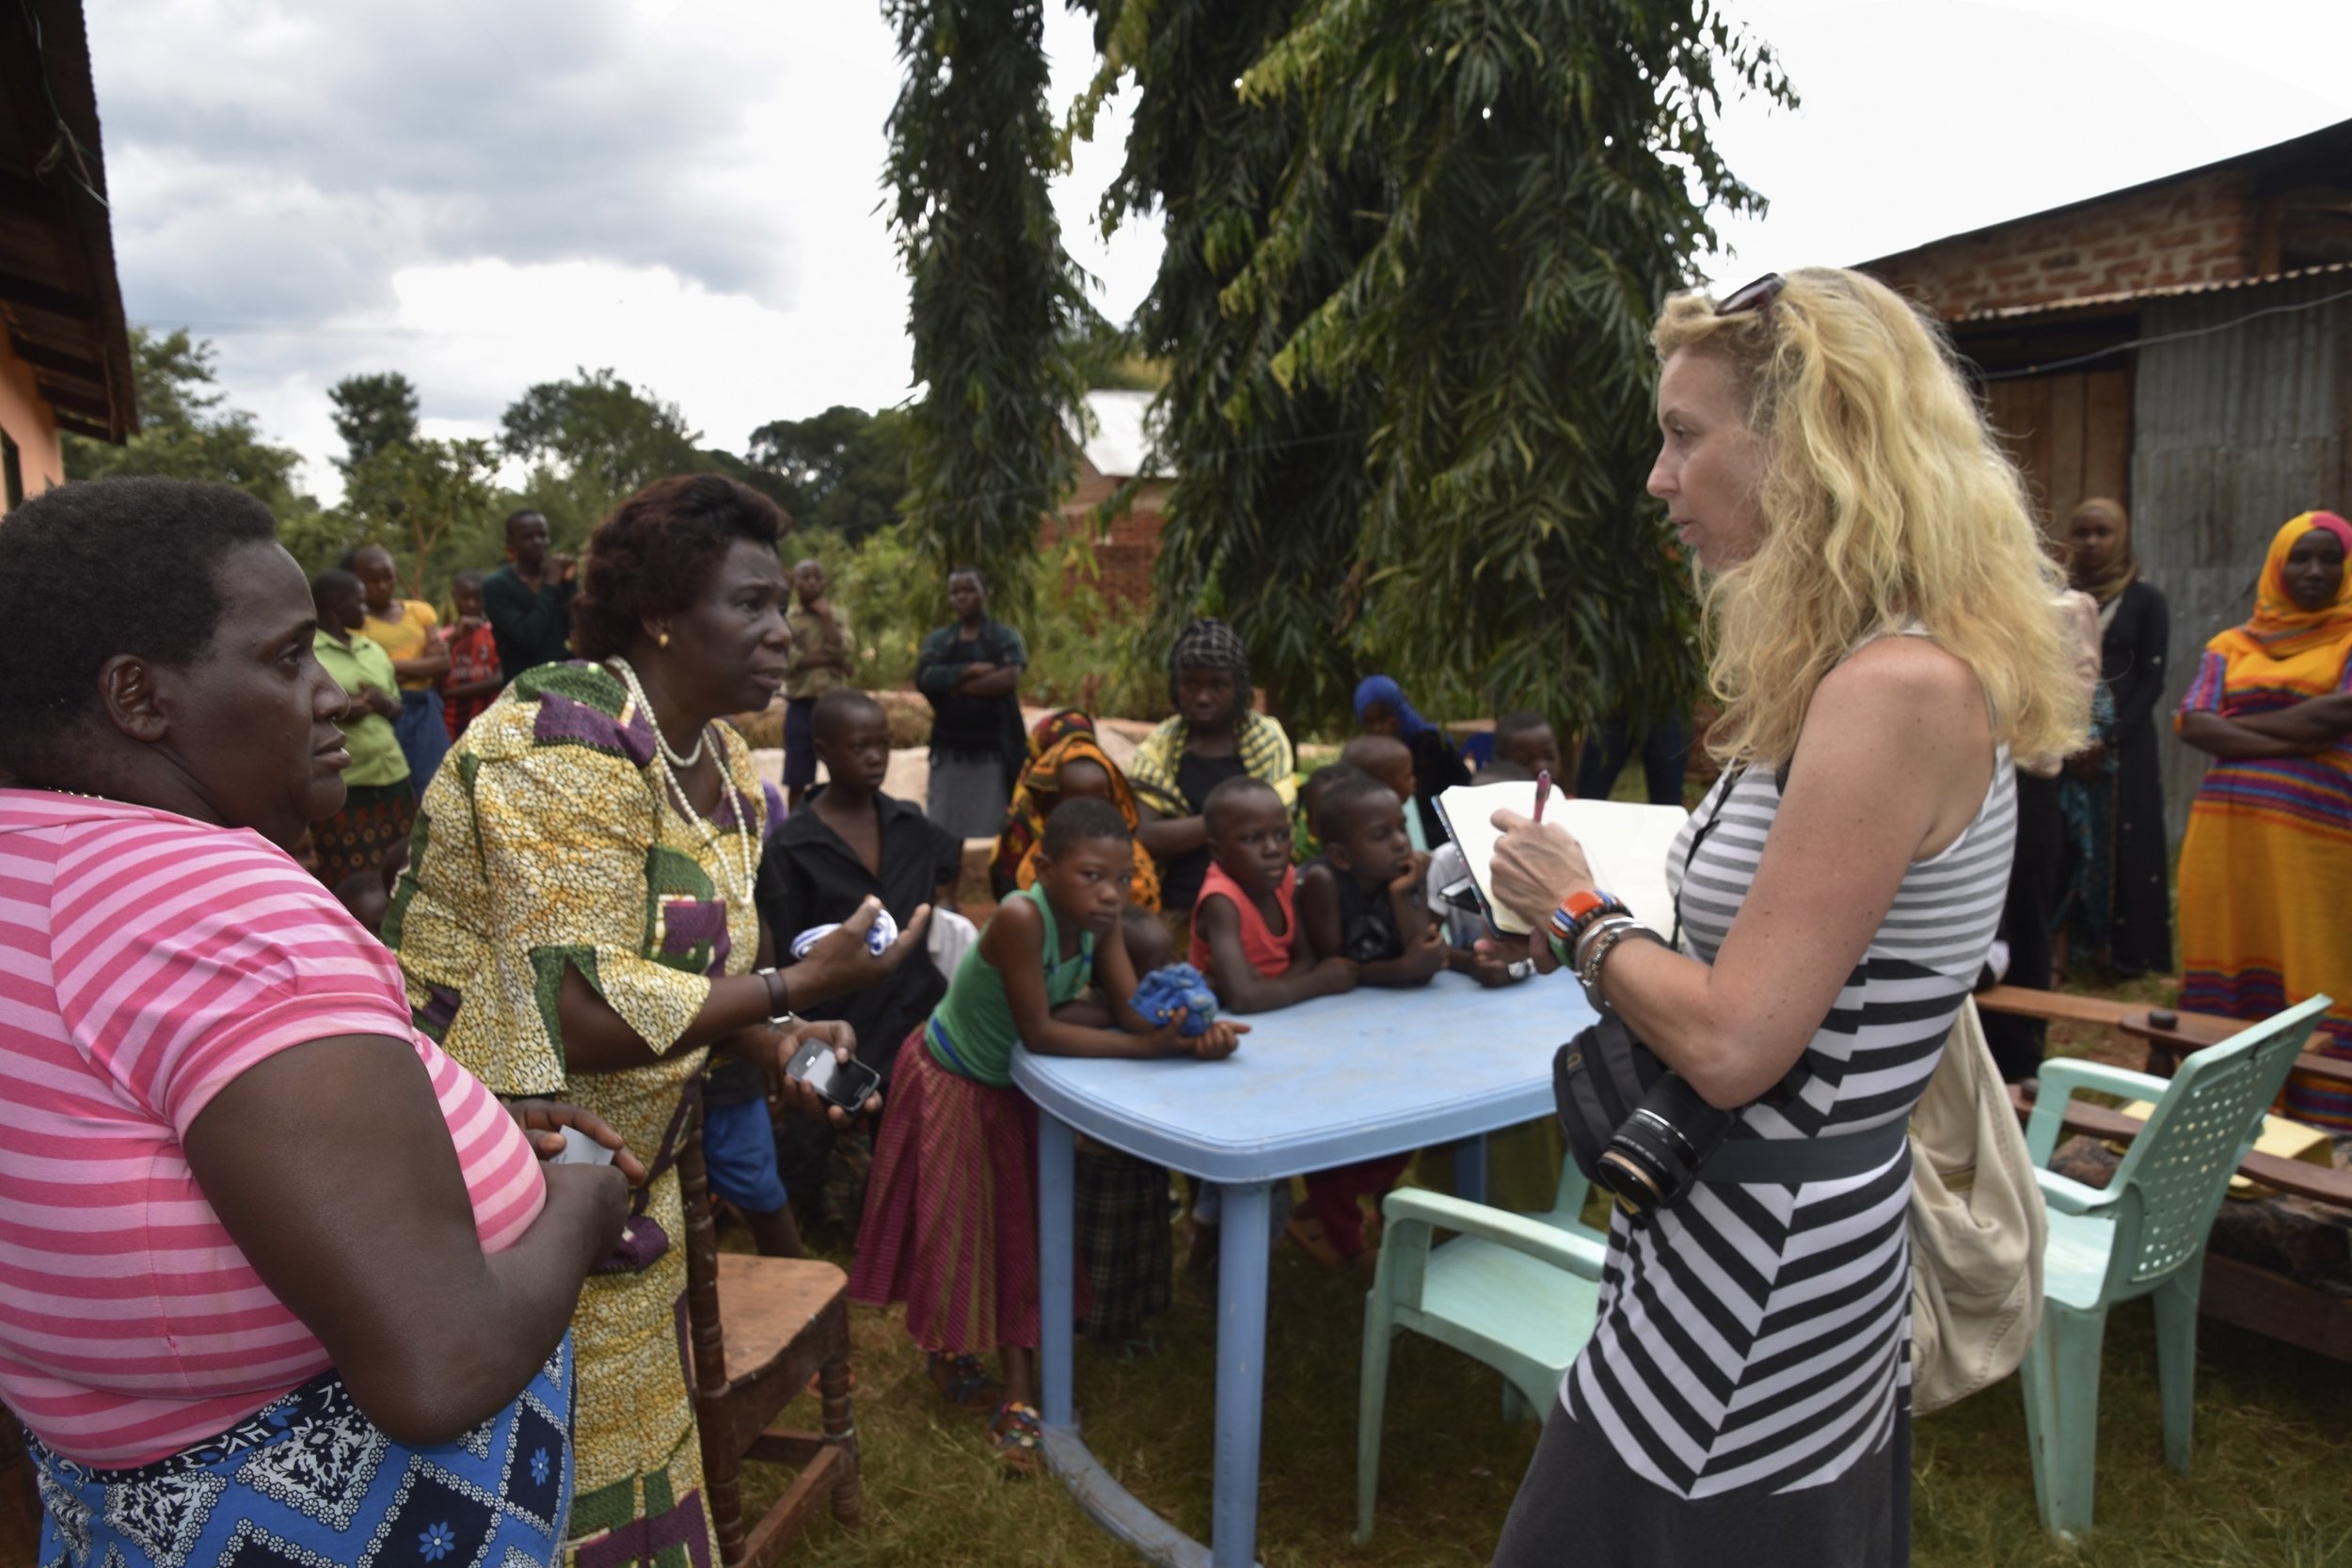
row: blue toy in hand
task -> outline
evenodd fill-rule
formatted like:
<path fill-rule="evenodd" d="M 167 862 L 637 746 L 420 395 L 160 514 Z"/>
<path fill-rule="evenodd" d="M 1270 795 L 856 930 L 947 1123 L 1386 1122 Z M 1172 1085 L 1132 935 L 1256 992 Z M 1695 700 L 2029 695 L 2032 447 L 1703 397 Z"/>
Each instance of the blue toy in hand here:
<path fill-rule="evenodd" d="M 1217 1000 L 1200 973 L 1189 963 L 1172 963 L 1152 971 L 1139 982 L 1130 1002 L 1136 1014 L 1156 1024 L 1166 1022 L 1180 1007 L 1188 1010 L 1178 1031 L 1181 1037 L 1190 1038 L 1205 1034 L 1217 1015 Z"/>

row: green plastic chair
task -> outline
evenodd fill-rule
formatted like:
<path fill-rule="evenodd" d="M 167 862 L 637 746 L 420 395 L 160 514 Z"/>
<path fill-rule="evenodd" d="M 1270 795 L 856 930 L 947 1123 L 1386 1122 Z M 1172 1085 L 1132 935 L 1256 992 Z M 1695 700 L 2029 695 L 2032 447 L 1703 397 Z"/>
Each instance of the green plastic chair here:
<path fill-rule="evenodd" d="M 2185 1474 L 2189 1467 L 2198 1301 L 2208 1231 L 2231 1177 L 2259 1133 L 2263 1118 L 2331 999 L 2321 994 L 2185 1058 L 2172 1080 L 2076 1059 L 2052 1058 L 2041 1065 L 2039 1095 L 2026 1134 L 2034 1165 L 2045 1167 L 2060 1136 L 2065 1103 L 2075 1091 L 2093 1090 L 2153 1102 L 2155 1107 L 2105 1189 L 2092 1188 L 2040 1167 L 2035 1171 L 2049 1212 L 2042 1316 L 2020 1373 L 2039 1510 L 2044 1528 L 2056 1535 L 2085 1532 L 2092 1526 L 2097 1408 L 2103 1338 L 2110 1306 L 2141 1296 L 2153 1296 L 2165 1455 L 2169 1465 Z"/>
<path fill-rule="evenodd" d="M 1356 1543 L 1366 1542 L 1372 1534 L 1391 1345 L 1395 1333 L 1407 1330 L 1423 1334 L 1500 1370 L 1505 1379 L 1504 1413 L 1548 1419 L 1561 1379 L 1594 1329 L 1606 1240 L 1580 1222 L 1587 1182 L 1570 1161 L 1564 1165 L 1554 1208 L 1544 1213 L 1518 1214 L 1422 1189 L 1398 1188 L 1383 1203 L 1385 1226 L 1374 1285 L 1367 1296 L 1360 1376 Z M 1433 1231 L 1438 1228 L 1460 1233 L 1433 1247 Z"/>

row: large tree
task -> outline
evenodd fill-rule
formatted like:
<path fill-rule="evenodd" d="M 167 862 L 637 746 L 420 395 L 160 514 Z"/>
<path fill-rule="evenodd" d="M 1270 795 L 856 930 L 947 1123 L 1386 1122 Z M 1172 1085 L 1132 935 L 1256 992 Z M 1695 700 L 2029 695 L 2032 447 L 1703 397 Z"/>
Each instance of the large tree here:
<path fill-rule="evenodd" d="M 294 476 L 303 460 L 295 451 L 265 439 L 252 413 L 227 406 L 226 395 L 217 389 L 213 345 L 178 328 L 161 336 L 135 325 L 131 330 L 135 397 L 140 414 L 141 433 L 121 446 L 67 435 L 63 446 L 68 477 L 75 480 L 140 475 L 221 482 L 240 487 L 268 505 L 283 529 L 298 527 L 318 515 L 317 501 L 297 488 Z"/>
<path fill-rule="evenodd" d="M 523 496 L 547 515 L 559 539 L 575 544 L 621 499 L 650 480 L 707 467 L 698 449 L 699 437 L 677 407 L 621 378 L 610 368 L 590 372 L 582 367 L 572 379 L 535 384 L 503 412 L 501 448 L 532 467 Z"/>
<path fill-rule="evenodd" d="M 336 463 L 347 478 L 360 464 L 391 445 L 414 443 L 418 436 L 419 399 L 414 384 L 401 372 L 385 372 L 346 376 L 329 388 L 328 398 L 334 408 L 333 422 L 347 451 Z"/>
<path fill-rule="evenodd" d="M 1708 210 L 1758 205 L 1712 149 L 1708 131 L 1725 84 L 1788 99 L 1772 56 L 1703 0 L 1652 6 L 1600 0 L 1097 0 L 1108 82 L 1130 71 L 1141 91 L 1124 174 L 1105 198 L 1105 221 L 1158 208 L 1168 238 L 1160 277 L 1137 325 L 1143 345 L 1175 365 L 1162 405 L 1164 453 L 1176 475 L 1159 580 L 1169 615 L 1215 607 L 1237 619 L 1276 691 L 1301 717 L 1336 718 L 1356 673 L 1383 665 L 1480 705 L 1534 705 L 1574 721 L 1611 711 L 1668 712 L 1688 700 L 1695 673 L 1690 595 L 1644 481 L 1654 441 L 1647 322 L 1710 239 Z"/>
<path fill-rule="evenodd" d="M 350 466 L 342 515 L 344 545 L 381 545 L 408 566 L 410 594 L 435 598 L 450 573 L 462 566 L 485 564 L 484 546 L 500 515 L 501 494 L 494 481 L 499 456 L 488 442 L 469 439 L 444 441 L 421 438 L 389 444 Z"/>
<path fill-rule="evenodd" d="M 888 123 L 893 226 L 909 279 L 914 372 L 924 392 L 914 407 L 909 525 L 932 573 L 967 561 L 992 570 L 999 608 L 1018 608 L 1026 596 L 1040 518 L 1063 493 L 1074 470 L 1067 428 L 1086 388 L 1071 342 L 1085 313 L 1077 270 L 1063 250 L 1045 182 L 1056 150 L 1042 42 L 1043 0 L 883 0 L 903 68 L 901 90 Z"/>
<path fill-rule="evenodd" d="M 746 457 L 751 465 L 775 479 L 777 498 L 802 528 L 828 531 L 854 545 L 898 519 L 898 503 L 908 490 L 912 417 L 903 409 L 885 409 L 873 415 L 853 406 L 836 405 L 803 420 L 773 420 L 753 431 Z"/>

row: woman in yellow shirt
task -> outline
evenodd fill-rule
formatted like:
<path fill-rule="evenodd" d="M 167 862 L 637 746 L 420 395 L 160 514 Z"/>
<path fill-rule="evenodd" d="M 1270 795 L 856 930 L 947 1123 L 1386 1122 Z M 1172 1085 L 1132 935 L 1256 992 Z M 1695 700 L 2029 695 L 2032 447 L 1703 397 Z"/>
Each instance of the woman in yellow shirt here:
<path fill-rule="evenodd" d="M 367 546 L 351 552 L 342 565 L 358 577 L 365 594 L 366 615 L 360 629 L 390 657 L 401 691 L 401 712 L 394 724 L 416 792 L 421 798 L 448 750 L 449 742 L 438 686 L 452 663 L 434 609 L 426 602 L 397 597 L 397 577 L 390 554 L 380 546 Z"/>

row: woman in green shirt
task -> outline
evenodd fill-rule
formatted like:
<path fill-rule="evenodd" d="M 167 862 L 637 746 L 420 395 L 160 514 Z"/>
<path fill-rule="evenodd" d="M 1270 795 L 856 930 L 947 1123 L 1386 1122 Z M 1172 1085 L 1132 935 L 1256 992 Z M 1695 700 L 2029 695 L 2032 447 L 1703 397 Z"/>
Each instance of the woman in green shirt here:
<path fill-rule="evenodd" d="M 349 571 L 328 570 L 312 578 L 311 589 L 319 624 L 314 641 L 317 657 L 353 699 L 340 721 L 352 761 L 344 775 L 348 790 L 343 809 L 312 828 L 320 879 L 330 888 L 358 874 L 381 872 L 387 853 L 406 839 L 415 819 L 416 800 L 408 762 L 400 747 L 393 721 L 402 707 L 391 658 L 378 643 L 358 630 L 365 618 L 364 594 L 358 578 Z"/>

